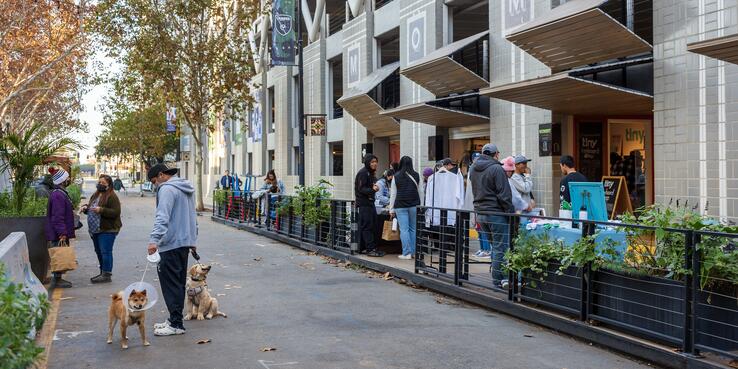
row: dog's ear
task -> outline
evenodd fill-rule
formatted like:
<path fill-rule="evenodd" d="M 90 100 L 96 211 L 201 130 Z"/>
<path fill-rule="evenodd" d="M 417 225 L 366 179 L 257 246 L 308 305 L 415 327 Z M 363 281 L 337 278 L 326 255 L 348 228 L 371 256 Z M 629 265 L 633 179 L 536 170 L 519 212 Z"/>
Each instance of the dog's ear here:
<path fill-rule="evenodd" d="M 140 294 L 144 295 L 145 297 L 147 294 L 147 289 L 146 291 L 145 289 L 141 291 Z"/>

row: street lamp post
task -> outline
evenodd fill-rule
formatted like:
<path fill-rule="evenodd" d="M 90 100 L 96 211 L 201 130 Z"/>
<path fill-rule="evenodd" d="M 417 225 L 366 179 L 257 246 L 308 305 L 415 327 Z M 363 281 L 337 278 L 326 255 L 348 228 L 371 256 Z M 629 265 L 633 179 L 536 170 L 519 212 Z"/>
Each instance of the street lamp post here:
<path fill-rule="evenodd" d="M 301 6 L 301 0 L 296 0 L 297 8 L 296 19 L 298 19 L 297 23 L 297 27 L 298 62 L 298 117 L 300 121 L 298 125 L 299 133 L 299 148 L 298 167 L 299 185 L 304 186 L 305 182 L 305 131 L 304 104 L 303 87 L 304 83 L 303 74 L 303 44 Z"/>

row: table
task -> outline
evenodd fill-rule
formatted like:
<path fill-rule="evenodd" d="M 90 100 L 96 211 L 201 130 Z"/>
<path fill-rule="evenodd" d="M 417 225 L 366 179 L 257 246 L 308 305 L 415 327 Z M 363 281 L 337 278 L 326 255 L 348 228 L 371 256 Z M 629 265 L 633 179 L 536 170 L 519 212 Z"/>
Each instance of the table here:
<path fill-rule="evenodd" d="M 548 234 L 549 238 L 562 240 L 566 246 L 571 246 L 577 242 L 582 237 L 582 230 L 580 229 L 555 227 L 548 229 L 542 226 L 538 226 L 535 230 L 528 230 L 521 226 L 520 234 L 526 233 L 538 237 Z M 627 249 L 627 244 L 626 233 L 614 229 L 598 227 L 596 231 L 595 243 L 599 245 L 609 239 L 615 242 L 615 248 L 620 255 L 624 256 Z"/>

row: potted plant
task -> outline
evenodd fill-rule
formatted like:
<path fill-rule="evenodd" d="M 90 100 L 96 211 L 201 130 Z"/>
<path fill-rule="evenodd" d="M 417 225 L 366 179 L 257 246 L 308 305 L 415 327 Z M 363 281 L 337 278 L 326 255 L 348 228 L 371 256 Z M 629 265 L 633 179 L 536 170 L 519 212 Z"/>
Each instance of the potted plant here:
<path fill-rule="evenodd" d="M 227 196 L 227 191 L 223 189 L 216 189 L 214 192 L 213 199 L 215 206 L 216 216 L 223 217 L 225 216 L 225 208 Z"/>
<path fill-rule="evenodd" d="M 31 187 L 33 179 L 39 172 L 41 166 L 49 162 L 50 158 L 64 147 L 79 147 L 77 142 L 69 138 L 59 138 L 56 133 L 44 129 L 43 124 L 34 124 L 26 131 L 22 133 L 7 133 L 0 140 L 0 172 L 9 172 L 11 177 L 11 189 L 0 196 L 0 240 L 13 232 L 25 232 L 28 242 L 30 260 L 34 274 L 43 281 L 48 273 L 49 259 L 44 231 L 46 208 L 46 199 L 36 197 L 34 191 Z"/>
<path fill-rule="evenodd" d="M 313 232 L 317 232 L 317 240 L 324 242 L 327 238 L 330 227 L 329 221 L 331 213 L 330 208 L 330 200 L 331 194 L 329 190 L 333 185 L 324 179 L 320 179 L 316 185 L 308 186 L 295 186 L 296 191 L 295 196 L 283 198 L 277 208 L 277 214 L 282 217 L 288 214 L 290 206 L 293 210 L 293 214 L 300 224 L 304 224 L 308 227 L 315 227 Z"/>
<path fill-rule="evenodd" d="M 520 275 L 522 284 L 520 293 L 534 301 L 543 302 L 551 307 L 566 311 L 571 310 L 578 310 L 580 305 L 581 273 L 581 268 L 573 265 L 563 266 L 562 261 L 571 253 L 562 240 L 553 239 L 546 233 L 536 236 L 522 231 L 515 240 L 512 250 L 508 250 L 505 256 L 505 270 L 511 270 Z"/>

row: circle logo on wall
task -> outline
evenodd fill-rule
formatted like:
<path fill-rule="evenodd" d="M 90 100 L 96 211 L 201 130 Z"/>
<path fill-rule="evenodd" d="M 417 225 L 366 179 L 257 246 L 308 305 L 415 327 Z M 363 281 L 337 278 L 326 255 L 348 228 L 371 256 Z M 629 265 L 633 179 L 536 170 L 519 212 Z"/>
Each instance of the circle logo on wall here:
<path fill-rule="evenodd" d="M 409 18 L 407 22 L 407 50 L 408 62 L 412 63 L 420 59 L 425 56 L 425 11 Z"/>

